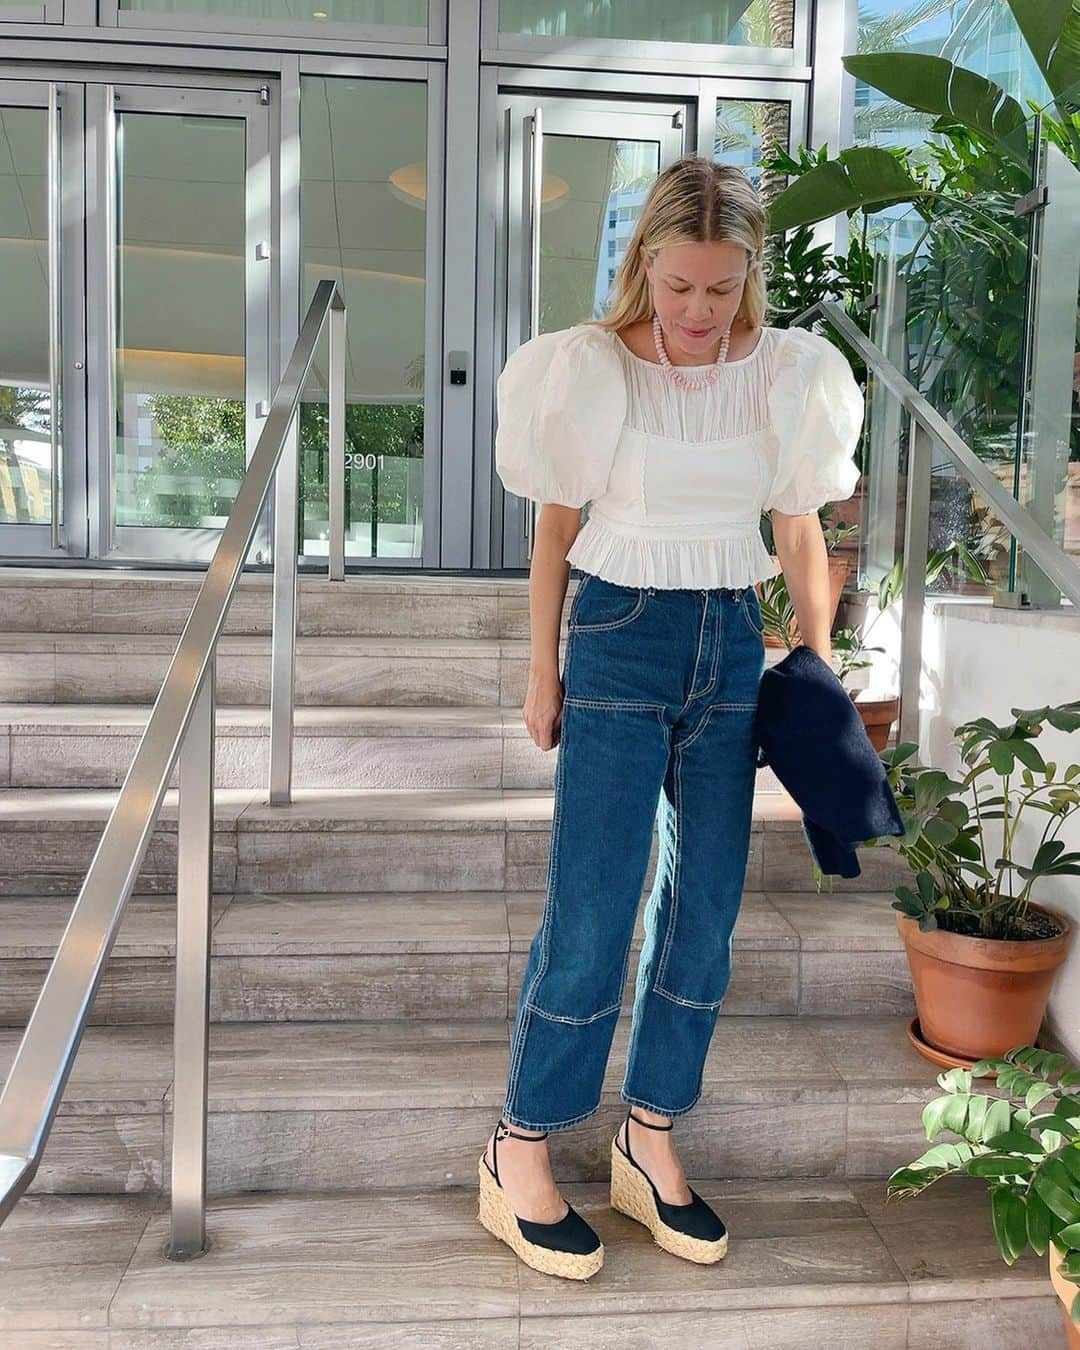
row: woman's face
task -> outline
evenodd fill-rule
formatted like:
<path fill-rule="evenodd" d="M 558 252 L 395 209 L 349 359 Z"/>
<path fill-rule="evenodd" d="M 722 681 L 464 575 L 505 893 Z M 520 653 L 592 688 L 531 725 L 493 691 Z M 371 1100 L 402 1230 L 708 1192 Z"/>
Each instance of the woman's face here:
<path fill-rule="evenodd" d="M 726 242 L 685 243 L 663 247 L 651 263 L 642 244 L 641 255 L 650 283 L 654 308 L 660 319 L 666 348 L 703 360 L 716 355 L 723 335 L 730 327 L 741 302 L 749 258 L 746 248 L 741 243 Z"/>

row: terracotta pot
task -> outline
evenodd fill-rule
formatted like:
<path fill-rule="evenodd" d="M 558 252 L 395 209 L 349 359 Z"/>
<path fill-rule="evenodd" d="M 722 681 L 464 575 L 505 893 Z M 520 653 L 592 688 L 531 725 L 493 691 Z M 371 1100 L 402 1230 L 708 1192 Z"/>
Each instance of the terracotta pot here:
<path fill-rule="evenodd" d="M 998 1057 L 1019 1044 L 1035 1044 L 1057 969 L 1064 962 L 1072 935 L 1072 924 L 1064 915 L 1032 902 L 1030 909 L 1048 915 L 1060 928 L 1056 935 L 1047 939 L 1007 941 L 969 937 L 938 928 L 923 933 L 914 918 L 897 911 L 897 927 L 906 949 L 922 1036 L 928 1044 L 948 1053 L 971 1059 Z"/>
<path fill-rule="evenodd" d="M 831 606 L 830 611 L 830 630 L 835 620 L 844 586 L 851 569 L 852 562 L 850 557 L 833 554 L 828 555 Z M 785 645 L 780 638 L 767 632 L 764 636 L 764 646 L 781 648 Z M 789 629 L 793 639 L 797 632 L 797 623 L 793 616 Z M 757 588 L 760 594 L 761 583 L 757 583 Z"/>
<path fill-rule="evenodd" d="M 899 698 L 895 696 L 883 699 L 858 699 L 853 691 L 848 691 L 862 719 L 872 746 L 879 751 L 886 749 L 892 726 L 898 716 L 899 706 Z"/>
<path fill-rule="evenodd" d="M 1057 1271 L 1057 1266 L 1064 1258 L 1064 1253 L 1051 1241 L 1048 1251 L 1050 1274 L 1051 1281 L 1061 1304 L 1068 1350 L 1080 1350 L 1080 1325 L 1071 1320 L 1070 1309 L 1078 1291 L 1077 1285 L 1067 1279 Z"/>

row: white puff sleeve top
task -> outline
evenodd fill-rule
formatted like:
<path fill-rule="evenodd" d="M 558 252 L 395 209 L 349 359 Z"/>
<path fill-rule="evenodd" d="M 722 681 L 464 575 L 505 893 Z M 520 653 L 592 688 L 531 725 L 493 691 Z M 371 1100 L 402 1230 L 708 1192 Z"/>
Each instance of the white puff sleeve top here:
<path fill-rule="evenodd" d="M 633 354 L 617 334 L 588 323 L 534 337 L 511 353 L 497 382 L 496 471 L 507 490 L 536 501 L 590 507 L 586 521 L 565 557 L 573 566 L 619 584 L 668 588 L 742 587 L 772 576 L 777 569 L 760 536 L 761 511 L 803 514 L 851 495 L 860 477 L 853 455 L 862 423 L 864 399 L 845 358 L 827 339 L 803 329 L 762 328 L 757 346 L 747 357 L 725 363 L 716 382 L 687 390 L 675 385 L 659 364 Z M 693 379 L 692 366 L 679 369 Z"/>

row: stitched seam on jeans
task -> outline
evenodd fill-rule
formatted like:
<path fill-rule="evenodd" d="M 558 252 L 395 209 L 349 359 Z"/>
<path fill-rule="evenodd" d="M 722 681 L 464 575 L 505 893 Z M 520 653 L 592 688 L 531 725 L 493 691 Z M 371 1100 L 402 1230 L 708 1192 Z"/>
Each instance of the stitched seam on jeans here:
<path fill-rule="evenodd" d="M 657 983 L 653 986 L 656 993 L 674 1003 L 684 1006 L 704 1010 L 712 1010 L 721 1006 L 723 999 L 714 1002 L 708 1003 L 685 999 L 673 993 Z"/>
<path fill-rule="evenodd" d="M 575 1117 L 551 1122 L 535 1123 L 517 1119 L 516 1115 L 509 1115 L 504 1111 L 504 1119 L 511 1125 L 517 1125 L 522 1129 L 543 1130 L 553 1130 L 571 1126 L 588 1118 L 599 1110 L 600 1103 Z"/>
<path fill-rule="evenodd" d="M 711 712 L 715 710 L 728 711 L 755 711 L 757 707 L 757 703 L 737 702 L 724 702 L 711 705 L 707 711 Z"/>
<path fill-rule="evenodd" d="M 654 987 L 660 983 L 665 973 L 669 951 L 672 943 L 677 919 L 684 819 L 682 807 L 682 787 L 681 783 L 682 745 L 677 743 L 674 747 L 675 753 L 674 784 L 675 796 L 674 822 L 675 826 L 675 843 L 671 890 L 671 906 L 667 928 L 660 957 L 658 961 L 654 978 Z"/>
<path fill-rule="evenodd" d="M 754 635 L 758 637 L 762 637 L 764 632 L 764 626 L 759 630 L 751 619 L 751 610 L 748 598 L 745 596 L 739 601 L 739 607 L 742 612 L 744 620 Z"/>
<path fill-rule="evenodd" d="M 624 700 L 607 700 L 585 699 L 568 695 L 564 697 L 563 703 L 581 707 L 599 709 L 617 709 L 622 708 L 644 710 L 653 710 L 661 714 L 665 705 L 647 702 Z"/>
<path fill-rule="evenodd" d="M 628 624 L 638 617 L 645 607 L 647 597 L 645 589 L 638 587 L 638 599 L 634 608 L 629 614 L 619 620 L 608 623 L 580 625 L 576 623 L 570 631 L 583 632 L 603 631 L 620 628 Z"/>
<path fill-rule="evenodd" d="M 640 1025 L 642 1019 L 639 1013 L 643 1013 L 643 1009 L 638 1009 L 637 990 L 637 978 L 635 984 L 635 994 L 631 1018 L 631 1024 L 625 1056 L 625 1074 L 629 1074 L 635 1055 Z M 658 719 L 664 729 L 667 755 L 670 756 L 671 750 L 671 730 L 664 721 L 663 710 L 658 709 Z M 657 867 L 663 862 L 662 854 L 658 854 Z M 658 876 L 654 874 L 653 889 L 657 887 Z M 662 792 L 658 794 L 658 810 Z M 639 965 L 641 960 L 641 956 L 639 952 Z M 629 957 L 629 948 L 626 956 Z M 626 1080 L 624 1075 L 624 1088 Z"/>
<path fill-rule="evenodd" d="M 676 748 L 681 751 L 691 745 L 702 733 L 706 728 L 709 722 L 712 712 L 719 706 L 729 706 L 727 705 L 711 705 L 705 709 L 699 724 L 688 737 L 677 743 Z"/>
<path fill-rule="evenodd" d="M 528 1004 L 529 1009 L 546 1020 L 577 1025 L 587 1025 L 614 1012 L 618 1012 L 621 1006 L 621 999 L 617 1003 L 588 1017 L 578 1018 L 556 1014 L 541 1008 L 534 1004 Z"/>
<path fill-rule="evenodd" d="M 704 635 L 705 623 L 708 605 L 706 599 L 699 628 L 698 641 L 695 656 L 693 676 L 696 677 Z M 691 692 L 677 714 L 677 719 L 689 708 L 690 704 L 707 693 L 710 687 L 709 685 L 697 693 L 693 693 L 693 682 Z"/>
<path fill-rule="evenodd" d="M 681 1108 L 675 1108 L 663 1107 L 625 1093 L 621 1094 L 623 1100 L 628 1104 L 639 1105 L 644 1109 L 651 1110 L 658 1114 L 673 1117 L 688 1113 L 696 1105 L 702 1094 L 703 1089 L 699 1088 L 698 1092 L 688 1106 Z"/>

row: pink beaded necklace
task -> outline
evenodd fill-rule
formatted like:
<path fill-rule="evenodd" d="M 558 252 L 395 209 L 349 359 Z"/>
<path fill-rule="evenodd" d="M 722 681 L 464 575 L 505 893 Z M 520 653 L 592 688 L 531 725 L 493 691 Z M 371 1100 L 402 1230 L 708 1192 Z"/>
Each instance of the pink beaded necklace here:
<path fill-rule="evenodd" d="M 685 388 L 701 388 L 713 383 L 719 376 L 721 368 L 727 359 L 730 337 L 730 328 L 724 332 L 716 361 L 705 367 L 692 367 L 696 370 L 704 370 L 704 375 L 691 379 L 684 375 L 681 370 L 672 363 L 663 342 L 661 322 L 658 314 L 654 312 L 652 321 L 654 342 L 659 362 L 676 385 Z"/>

